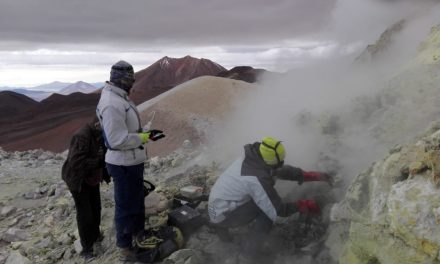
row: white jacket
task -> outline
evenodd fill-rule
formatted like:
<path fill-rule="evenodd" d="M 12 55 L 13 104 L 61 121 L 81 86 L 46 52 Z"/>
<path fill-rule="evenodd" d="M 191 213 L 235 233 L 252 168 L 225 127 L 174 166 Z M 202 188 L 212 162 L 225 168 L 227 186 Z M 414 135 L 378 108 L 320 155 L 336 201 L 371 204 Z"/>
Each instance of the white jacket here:
<path fill-rule="evenodd" d="M 225 172 L 220 175 L 210 192 L 208 207 L 209 216 L 212 223 L 221 223 L 225 218 L 225 213 L 231 212 L 241 205 L 253 199 L 257 205 L 270 219 L 275 220 L 277 216 L 277 211 L 265 189 L 256 176 L 245 176 L 241 175 L 241 170 L 243 159 L 239 159 L 234 162 Z"/>
<path fill-rule="evenodd" d="M 237 160 L 224 171 L 219 177 L 212 188 L 209 196 L 208 209 L 210 219 L 212 223 L 219 223 L 225 220 L 227 213 L 234 211 L 236 208 L 252 200 L 271 220 L 275 220 L 277 216 L 286 217 L 296 212 L 298 208 L 294 203 L 284 203 L 274 187 L 276 173 L 273 177 L 271 168 L 267 166 L 259 154 L 259 142 L 252 144 L 248 144 L 244 146 L 245 154 L 244 158 Z M 297 167 L 297 173 L 302 171 Z"/>
<path fill-rule="evenodd" d="M 126 91 L 111 84 L 107 83 L 103 89 L 101 95 L 97 108 L 97 115 L 103 129 L 104 139 L 108 150 L 105 157 L 105 162 L 115 165 L 129 166 L 143 163 L 146 159 L 146 151 L 138 134 L 142 129 L 138 111 L 134 103 L 129 99 Z"/>

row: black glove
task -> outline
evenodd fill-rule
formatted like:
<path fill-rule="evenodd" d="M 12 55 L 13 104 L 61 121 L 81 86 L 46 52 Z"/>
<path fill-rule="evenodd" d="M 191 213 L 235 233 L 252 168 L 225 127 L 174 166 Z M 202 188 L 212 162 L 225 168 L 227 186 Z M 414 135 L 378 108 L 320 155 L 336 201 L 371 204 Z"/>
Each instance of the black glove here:
<path fill-rule="evenodd" d="M 149 138 L 150 139 L 154 141 L 156 141 L 160 139 L 165 137 L 165 134 L 160 130 L 153 129 L 146 132 L 149 133 L 150 133 Z"/>

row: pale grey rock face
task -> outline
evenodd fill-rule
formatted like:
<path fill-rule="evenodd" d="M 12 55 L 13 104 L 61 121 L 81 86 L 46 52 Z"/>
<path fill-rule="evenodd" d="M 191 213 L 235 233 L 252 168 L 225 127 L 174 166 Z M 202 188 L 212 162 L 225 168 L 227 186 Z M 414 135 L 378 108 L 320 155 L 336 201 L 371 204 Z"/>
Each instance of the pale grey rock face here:
<path fill-rule="evenodd" d="M 16 228 L 10 228 L 3 234 L 2 239 L 3 240 L 7 242 L 11 242 L 24 241 L 28 239 L 29 238 L 29 234 L 24 230 Z"/>
<path fill-rule="evenodd" d="M 53 242 L 51 237 L 47 237 L 43 239 L 38 242 L 39 243 L 34 244 L 34 245 L 37 249 L 52 248 L 52 246 L 50 246 L 54 243 Z"/>
<path fill-rule="evenodd" d="M 6 253 L 0 253 L 0 264 L 4 264 L 5 263 L 8 256 Z"/>
<path fill-rule="evenodd" d="M 55 194 L 54 194 L 56 199 L 57 198 L 58 198 L 64 195 L 67 190 L 66 184 L 62 181 L 61 181 L 56 184 Z"/>
<path fill-rule="evenodd" d="M 440 249 L 440 229 L 438 224 L 440 217 L 440 194 L 439 190 L 440 166 L 440 150 L 439 145 L 440 131 L 429 130 L 426 134 L 410 144 L 393 148 L 389 155 L 358 175 L 350 185 L 343 201 L 334 206 L 331 211 L 333 230 L 326 243 L 341 264 L 355 264 L 374 262 L 394 264 L 409 263 L 440 263 L 438 253 Z M 341 241 L 337 234 L 346 238 Z M 338 231 L 337 227 L 345 226 Z"/>
<path fill-rule="evenodd" d="M 23 256 L 18 252 L 16 251 L 12 251 L 14 252 L 11 252 L 7 259 L 5 264 L 31 264 L 32 262 L 27 258 Z"/>
<path fill-rule="evenodd" d="M 2 207 L 0 212 L 0 216 L 5 217 L 7 217 L 13 214 L 17 211 L 17 208 L 13 206 L 6 206 Z"/>
<path fill-rule="evenodd" d="M 167 198 L 163 195 L 156 192 L 152 192 L 144 199 L 145 209 L 146 215 L 151 215 L 156 214 L 167 209 Z"/>
<path fill-rule="evenodd" d="M 79 239 L 77 239 L 76 241 L 75 239 L 74 246 L 75 251 L 77 254 L 81 253 L 82 249 L 82 247 L 81 243 Z"/>

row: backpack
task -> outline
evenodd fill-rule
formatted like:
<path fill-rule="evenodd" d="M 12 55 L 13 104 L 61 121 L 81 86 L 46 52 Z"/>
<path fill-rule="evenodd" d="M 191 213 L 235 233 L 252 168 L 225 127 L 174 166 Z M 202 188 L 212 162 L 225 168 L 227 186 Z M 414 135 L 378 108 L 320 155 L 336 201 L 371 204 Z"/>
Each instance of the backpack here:
<path fill-rule="evenodd" d="M 178 228 L 171 226 L 163 226 L 161 227 L 153 228 L 146 230 L 142 231 L 135 237 L 136 257 L 137 261 L 144 263 L 153 263 L 161 261 L 170 255 L 174 252 L 183 247 L 184 242 L 182 233 Z"/>

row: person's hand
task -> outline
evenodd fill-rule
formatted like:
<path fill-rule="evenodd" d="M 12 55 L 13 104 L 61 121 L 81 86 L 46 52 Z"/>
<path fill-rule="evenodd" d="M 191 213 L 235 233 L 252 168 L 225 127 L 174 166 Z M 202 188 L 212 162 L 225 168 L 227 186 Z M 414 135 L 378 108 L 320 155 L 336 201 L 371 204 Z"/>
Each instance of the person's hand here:
<path fill-rule="evenodd" d="M 156 141 L 160 139 L 165 137 L 165 133 L 164 135 L 163 131 L 155 129 L 153 129 L 146 132 L 149 133 L 149 139 L 154 140 L 152 141 Z"/>
<path fill-rule="evenodd" d="M 319 205 L 313 200 L 298 200 L 296 203 L 298 210 L 301 214 L 320 214 L 321 211 Z"/>
<path fill-rule="evenodd" d="M 150 137 L 150 133 L 148 132 L 143 132 L 138 134 L 141 140 L 142 145 L 143 144 L 147 143 Z"/>

